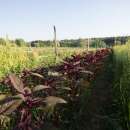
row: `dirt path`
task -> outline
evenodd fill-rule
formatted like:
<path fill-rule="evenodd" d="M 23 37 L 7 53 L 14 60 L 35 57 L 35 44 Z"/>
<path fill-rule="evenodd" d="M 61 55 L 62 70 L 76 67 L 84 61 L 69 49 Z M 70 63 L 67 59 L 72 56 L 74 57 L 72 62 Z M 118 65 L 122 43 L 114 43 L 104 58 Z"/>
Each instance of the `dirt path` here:
<path fill-rule="evenodd" d="M 116 117 L 116 110 L 114 104 L 114 99 L 113 97 L 114 95 L 112 87 L 114 77 L 113 68 L 111 63 L 111 59 L 108 59 L 108 61 L 106 61 L 106 63 L 102 71 L 97 77 L 93 85 L 92 86 L 91 95 L 89 98 L 87 106 L 86 105 L 87 111 L 87 115 L 89 120 L 90 121 L 86 122 L 86 130 L 122 130 L 119 126 L 118 120 Z"/>

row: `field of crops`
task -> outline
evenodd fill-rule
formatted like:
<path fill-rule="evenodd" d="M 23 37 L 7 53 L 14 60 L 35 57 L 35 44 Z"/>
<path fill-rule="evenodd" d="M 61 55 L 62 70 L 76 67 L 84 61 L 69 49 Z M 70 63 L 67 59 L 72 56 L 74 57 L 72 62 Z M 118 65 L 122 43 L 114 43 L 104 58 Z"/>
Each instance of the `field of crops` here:
<path fill-rule="evenodd" d="M 2 63 L 0 67 L 1 76 L 5 76 L 0 82 L 0 128 L 7 130 L 77 130 L 130 130 L 130 57 L 130 41 L 127 44 L 104 49 L 94 50 L 88 52 L 84 49 L 80 48 L 59 48 L 58 58 L 55 62 L 54 48 L 45 48 L 1 47 L 1 54 L 0 56 Z M 14 72 L 6 76 L 5 75 L 10 72 Z"/>
<path fill-rule="evenodd" d="M 0 130 L 130 130 L 130 28 L 129 30 L 130 22 L 130 0 L 0 0 L 0 84 Z"/>
<path fill-rule="evenodd" d="M 29 69 L 34 68 L 41 65 L 46 66 L 46 67 L 51 65 L 55 63 L 55 57 L 54 48 L 35 48 L 19 47 L 1 46 L 0 47 L 0 77 L 1 77 L 11 72 L 15 72 L 16 73 L 21 71 L 21 70 L 29 68 Z M 80 53 L 84 50 L 80 48 L 60 48 L 58 52 L 59 52 L 59 57 L 57 61 L 58 62 L 59 62 L 64 58 L 69 56 L 75 53 Z"/>
<path fill-rule="evenodd" d="M 61 110 L 71 110 L 69 109 L 65 109 L 61 108 L 64 106 L 61 106 L 60 111 L 55 110 L 55 114 L 51 114 L 51 118 L 47 116 L 50 112 L 54 111 L 54 106 L 57 104 L 64 103 L 71 104 L 75 104 L 75 102 L 79 102 L 80 97 L 89 84 L 95 77 L 96 73 L 98 73 L 102 67 L 101 63 L 102 63 L 103 59 L 109 54 L 109 50 L 107 49 L 102 49 L 104 50 L 100 50 L 95 53 L 94 52 L 78 54 L 74 54 L 72 57 L 64 59 L 63 63 L 56 66 L 52 69 L 48 69 L 43 67 L 32 71 L 26 71 L 28 70 L 23 71 L 20 75 L 21 79 L 17 78 L 14 74 L 11 75 L 1 82 L 1 92 L 4 92 L 3 94 L 1 93 L 1 100 L 0 104 L 4 104 L 1 107 L 0 114 L 4 115 L 4 118 L 2 115 L 2 119 L 1 124 L 3 128 L 8 129 L 13 129 L 12 126 L 16 129 L 30 129 L 35 128 L 36 130 L 39 126 L 41 128 L 46 126 L 42 125 L 43 121 L 44 123 L 44 118 L 47 118 L 47 122 L 51 119 L 54 123 L 55 125 L 60 122 L 64 124 L 66 122 L 60 120 L 59 115 L 62 119 L 65 113 L 63 111 L 63 116 Z M 12 122 L 16 122 L 17 117 L 14 113 L 14 116 L 15 117 L 10 119 L 7 115 L 13 116 L 13 115 L 9 115 L 14 111 L 19 112 L 19 115 L 21 115 L 21 119 L 19 121 L 18 125 L 15 126 L 10 124 Z M 41 120 L 41 124 L 32 124 L 32 121 L 35 121 L 35 123 L 39 123 Z M 36 118 L 40 116 L 41 114 L 41 119 L 36 119 L 35 120 L 34 115 Z M 5 122 L 9 120 L 9 118 L 11 122 Z M 66 104 L 64 108 L 68 107 Z M 11 86 L 12 90 L 9 90 Z M 15 96 L 13 92 L 13 91 L 15 91 Z M 30 86 L 28 87 L 23 87 L 25 86 Z M 9 95 L 11 96 L 5 96 L 7 95 L 5 94 Z M 9 128 L 6 126 L 10 126 Z"/>
<path fill-rule="evenodd" d="M 126 129 L 130 129 L 130 41 L 129 41 L 125 44 L 127 45 L 118 46 L 114 47 L 114 57 L 115 69 L 116 67 L 115 72 L 115 86 L 114 88 L 116 92 L 116 96 L 115 97 L 117 101 L 117 103 L 119 106 L 119 114 L 120 116 L 123 115 L 123 117 L 120 117 L 121 121 L 121 122 L 125 128 Z"/>

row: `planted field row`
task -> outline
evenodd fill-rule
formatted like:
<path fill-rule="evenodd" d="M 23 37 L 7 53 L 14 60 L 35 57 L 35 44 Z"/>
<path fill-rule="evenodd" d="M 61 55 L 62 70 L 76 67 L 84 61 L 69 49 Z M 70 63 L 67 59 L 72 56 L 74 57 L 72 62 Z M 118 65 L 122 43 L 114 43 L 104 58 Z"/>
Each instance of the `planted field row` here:
<path fill-rule="evenodd" d="M 11 72 L 18 73 L 24 69 L 27 68 L 31 69 L 39 66 L 46 66 L 46 67 L 54 64 L 55 62 L 55 58 L 54 49 L 50 47 L 51 48 L 38 48 L 20 47 L 12 47 L 8 45 L 9 46 L 0 46 L 0 65 L 0 78 L 3 77 Z M 69 56 L 75 53 L 75 52 L 80 53 L 83 51 L 82 49 L 78 48 L 60 48 L 59 53 L 59 58 L 57 62 L 59 62 L 64 58 Z"/>
<path fill-rule="evenodd" d="M 68 109 L 65 106 L 68 104 L 75 104 L 79 99 L 82 94 L 89 86 L 89 85 L 94 79 L 97 73 L 100 72 L 104 64 L 104 59 L 110 54 L 111 50 L 109 49 L 103 49 L 95 52 L 83 53 L 84 54 L 73 55 L 69 58 L 64 59 L 64 61 L 60 65 L 49 67 L 51 68 L 45 68 L 41 67 L 33 70 L 25 70 L 17 77 L 16 75 L 12 74 L 7 77 L 1 81 L 0 86 L 1 91 L 0 104 L 1 109 L 0 110 L 0 114 L 3 120 L 0 125 L 4 128 L 4 126 L 9 126 L 4 129 L 10 130 L 12 129 L 27 130 L 36 130 L 45 129 L 50 120 L 55 127 L 59 127 L 59 123 L 64 121 L 60 112 L 59 113 L 59 109 L 61 110 Z M 55 104 L 66 104 L 58 106 Z M 9 119 L 8 120 L 3 119 Z"/>
<path fill-rule="evenodd" d="M 114 57 L 115 73 L 115 78 L 114 85 L 115 97 L 116 103 L 118 107 L 118 115 L 120 119 L 120 123 L 121 123 L 124 129 L 129 130 L 130 130 L 130 46 L 129 41 L 126 45 L 118 46 L 114 47 L 113 54 L 114 52 Z"/>

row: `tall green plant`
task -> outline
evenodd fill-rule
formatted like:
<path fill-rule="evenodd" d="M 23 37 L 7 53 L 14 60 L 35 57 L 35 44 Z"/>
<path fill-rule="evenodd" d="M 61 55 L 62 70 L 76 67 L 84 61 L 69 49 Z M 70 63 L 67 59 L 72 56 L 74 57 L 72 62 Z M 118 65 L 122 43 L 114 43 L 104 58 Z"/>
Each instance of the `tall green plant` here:
<path fill-rule="evenodd" d="M 115 87 L 116 93 L 120 108 L 120 113 L 121 121 L 124 126 L 125 129 L 130 130 L 130 107 L 129 109 L 130 103 L 130 46 L 129 42 L 125 45 L 119 46 L 115 46 L 114 49 L 114 56 L 116 72 L 115 73 Z"/>

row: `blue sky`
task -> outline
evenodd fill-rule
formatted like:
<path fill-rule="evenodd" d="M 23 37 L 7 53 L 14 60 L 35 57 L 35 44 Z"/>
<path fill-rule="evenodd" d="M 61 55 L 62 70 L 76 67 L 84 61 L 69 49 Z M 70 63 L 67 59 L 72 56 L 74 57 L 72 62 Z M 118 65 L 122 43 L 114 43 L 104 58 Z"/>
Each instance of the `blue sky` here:
<path fill-rule="evenodd" d="M 23 38 L 28 41 L 33 40 L 39 39 L 44 40 L 50 39 L 51 41 L 53 38 L 53 25 L 56 25 L 57 31 L 57 35 L 58 39 L 82 38 L 91 37 L 115 36 L 122 35 L 130 35 L 130 0 L 0 0 L 0 37 L 4 37 L 7 33 L 11 39 L 18 38 Z"/>

